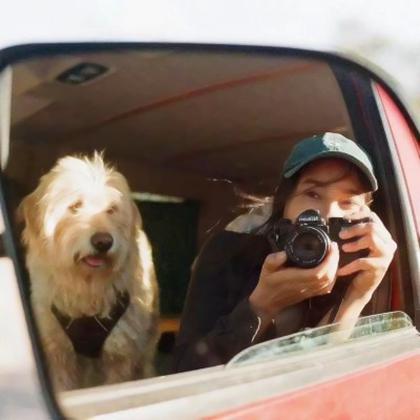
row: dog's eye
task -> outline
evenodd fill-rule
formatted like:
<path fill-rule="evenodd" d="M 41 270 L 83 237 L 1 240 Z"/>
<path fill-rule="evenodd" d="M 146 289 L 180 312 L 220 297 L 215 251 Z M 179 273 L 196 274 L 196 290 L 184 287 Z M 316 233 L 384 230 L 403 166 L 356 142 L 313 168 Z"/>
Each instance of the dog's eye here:
<path fill-rule="evenodd" d="M 77 201 L 68 207 L 69 211 L 75 214 L 82 206 L 82 202 L 79 200 Z"/>
<path fill-rule="evenodd" d="M 112 205 L 109 209 L 108 207 L 107 214 L 114 214 L 118 209 L 118 207 L 116 205 Z"/>

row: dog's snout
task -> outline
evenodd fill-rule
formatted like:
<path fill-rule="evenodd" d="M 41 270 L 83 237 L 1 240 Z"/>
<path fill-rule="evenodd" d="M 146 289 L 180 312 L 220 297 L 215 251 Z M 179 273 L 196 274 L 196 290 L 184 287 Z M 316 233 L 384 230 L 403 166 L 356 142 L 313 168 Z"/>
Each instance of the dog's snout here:
<path fill-rule="evenodd" d="M 113 239 L 111 235 L 108 233 L 95 233 L 91 238 L 91 243 L 94 248 L 98 251 L 101 252 L 106 252 L 111 248 L 113 243 Z"/>

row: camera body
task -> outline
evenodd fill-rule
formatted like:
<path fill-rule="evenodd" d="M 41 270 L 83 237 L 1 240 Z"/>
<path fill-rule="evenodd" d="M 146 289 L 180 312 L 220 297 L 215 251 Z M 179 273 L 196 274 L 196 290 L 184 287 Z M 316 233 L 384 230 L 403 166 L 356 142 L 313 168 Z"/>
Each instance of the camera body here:
<path fill-rule="evenodd" d="M 337 217 L 333 218 L 329 218 L 328 223 L 325 223 L 318 210 L 309 209 L 301 213 L 294 224 L 289 219 L 282 219 L 274 228 L 269 239 L 275 250 L 286 252 L 288 265 L 303 268 L 309 268 L 317 266 L 323 261 L 327 254 L 332 240 L 338 244 L 340 252 L 339 267 L 343 266 L 358 258 L 366 257 L 370 251 L 366 249 L 351 253 L 342 252 L 342 245 L 347 242 L 357 241 L 357 237 L 346 240 L 342 240 L 339 236 L 339 232 L 343 228 L 352 226 L 356 224 L 369 222 L 370 218 L 351 220 Z"/>

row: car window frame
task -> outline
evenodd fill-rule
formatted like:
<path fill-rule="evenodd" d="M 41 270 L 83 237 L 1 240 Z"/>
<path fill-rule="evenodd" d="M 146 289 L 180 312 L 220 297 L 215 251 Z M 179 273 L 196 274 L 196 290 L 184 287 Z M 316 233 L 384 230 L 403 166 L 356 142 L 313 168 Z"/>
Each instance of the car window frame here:
<path fill-rule="evenodd" d="M 401 218 L 402 222 L 400 228 L 404 233 L 404 238 L 407 242 L 406 250 L 407 254 L 405 257 L 408 261 L 409 273 L 412 287 L 413 317 L 415 326 L 420 330 L 420 254 L 418 230 L 420 226 L 416 226 L 416 216 L 415 212 L 419 210 L 420 203 L 415 202 L 414 194 L 410 191 L 405 172 L 404 163 L 401 158 L 401 153 L 399 155 L 396 135 L 403 132 L 406 136 L 404 140 L 410 142 L 415 142 L 415 134 L 406 123 L 401 114 L 392 116 L 390 112 L 399 113 L 399 109 L 389 109 L 394 105 L 392 100 L 380 85 L 373 85 L 375 98 L 388 145 L 389 152 L 392 156 L 392 163 L 395 174 L 395 178 L 399 187 L 396 192 L 399 197 L 398 201 L 401 207 Z M 399 129 L 392 125 L 398 123 L 405 126 Z M 398 300 L 402 296 L 397 296 Z M 415 173 L 410 175 L 414 177 Z"/>
<path fill-rule="evenodd" d="M 272 53 L 284 56 L 325 60 L 332 65 L 343 65 L 360 73 L 381 85 L 400 110 L 404 119 L 418 139 L 419 131 L 414 120 L 393 87 L 385 78 L 363 64 L 349 58 L 329 52 L 290 48 L 235 45 L 230 45 L 174 43 L 133 43 L 129 42 L 119 43 L 111 43 L 101 42 L 96 43 L 31 44 L 9 47 L 0 51 L 0 71 L 13 64 L 26 59 L 60 53 L 65 54 L 84 52 L 109 52 L 124 49 L 149 49 L 154 50 L 160 48 L 189 49 L 211 51 L 265 53 Z M 51 415 L 60 417 L 60 408 L 56 400 L 47 372 L 46 364 L 41 349 L 39 336 L 36 329 L 34 316 L 28 298 L 27 290 L 24 286 L 27 281 L 22 255 L 18 251 L 19 243 L 13 228 L 9 205 L 6 201 L 3 193 L 5 186 L 3 178 L 0 171 L 0 204 L 6 228 L 2 236 L 5 254 L 13 260 L 23 306 L 28 327 L 33 351 L 35 357 L 38 375 L 41 384 L 41 388 Z"/>

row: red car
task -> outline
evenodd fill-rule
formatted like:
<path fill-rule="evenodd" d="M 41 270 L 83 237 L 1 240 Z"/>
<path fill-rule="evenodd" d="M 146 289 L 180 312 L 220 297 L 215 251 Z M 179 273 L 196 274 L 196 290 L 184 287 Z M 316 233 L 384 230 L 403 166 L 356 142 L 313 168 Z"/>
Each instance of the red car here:
<path fill-rule="evenodd" d="M 78 44 L 45 44 L 11 47 L 0 52 L 1 87 L 0 118 L 1 200 L 3 217 L 1 275 L 4 286 L 0 295 L 2 316 L 0 388 L 0 415 L 5 418 L 41 417 L 154 418 L 418 418 L 420 407 L 417 396 L 420 383 L 420 339 L 418 335 L 420 295 L 420 185 L 419 132 L 411 116 L 389 83 L 370 69 L 350 59 L 330 53 L 287 48 L 192 44 L 84 43 Z M 334 343 L 334 326 L 328 325 L 262 343 L 244 350 L 227 364 L 175 374 L 171 368 L 176 337 L 194 258 L 207 238 L 222 229 L 239 214 L 247 212 L 241 206 L 244 196 L 268 196 L 274 189 L 282 162 L 293 145 L 304 137 L 327 131 L 340 132 L 361 144 L 372 157 L 380 187 L 373 206 L 399 246 L 389 271 L 350 336 L 345 342 Z M 152 245 L 160 292 L 160 337 L 156 358 L 157 377 L 58 393 L 53 391 L 30 300 L 30 282 L 20 241 L 20 227 L 15 218 L 16 206 L 60 156 L 90 152 L 104 149 L 106 158 L 115 163 L 128 179 Z"/>

